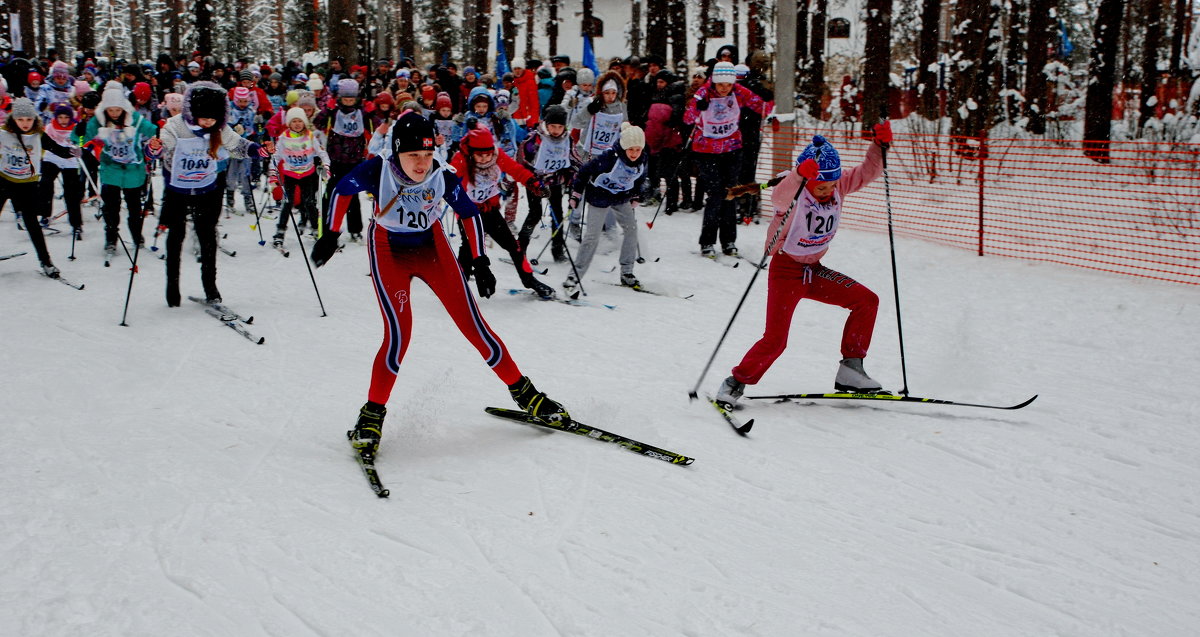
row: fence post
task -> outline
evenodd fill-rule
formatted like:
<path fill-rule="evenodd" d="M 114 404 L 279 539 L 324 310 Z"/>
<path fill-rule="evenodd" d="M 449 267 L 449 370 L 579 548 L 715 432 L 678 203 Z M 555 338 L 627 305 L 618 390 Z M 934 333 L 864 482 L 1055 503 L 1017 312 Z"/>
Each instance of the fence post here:
<path fill-rule="evenodd" d="M 979 220 L 978 233 L 978 241 L 977 256 L 984 256 L 984 193 L 985 171 L 984 163 L 988 155 L 986 145 L 986 137 L 982 134 L 978 139 L 979 145 L 977 150 L 978 166 L 978 216 Z"/>

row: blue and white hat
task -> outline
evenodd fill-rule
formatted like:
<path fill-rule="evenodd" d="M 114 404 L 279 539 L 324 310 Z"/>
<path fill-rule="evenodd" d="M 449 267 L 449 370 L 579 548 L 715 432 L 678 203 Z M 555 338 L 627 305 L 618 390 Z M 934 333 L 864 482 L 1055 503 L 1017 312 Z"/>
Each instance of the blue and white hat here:
<path fill-rule="evenodd" d="M 737 76 L 735 67 L 732 63 L 726 62 L 719 62 L 714 65 L 711 77 L 712 84 L 723 83 L 727 83 L 732 84 L 736 82 Z"/>
<path fill-rule="evenodd" d="M 836 149 L 822 136 L 817 135 L 812 138 L 812 143 L 807 146 L 796 159 L 797 165 L 811 158 L 816 160 L 819 168 L 818 181 L 836 181 L 841 178 L 841 166 L 840 157 Z"/>

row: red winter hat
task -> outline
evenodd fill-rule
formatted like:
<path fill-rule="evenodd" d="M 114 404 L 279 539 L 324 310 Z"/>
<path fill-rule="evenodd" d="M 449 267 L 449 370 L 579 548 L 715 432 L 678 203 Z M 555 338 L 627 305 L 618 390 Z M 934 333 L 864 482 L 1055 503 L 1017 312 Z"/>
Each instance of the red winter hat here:
<path fill-rule="evenodd" d="M 385 91 L 379 94 L 374 100 L 374 104 L 377 106 L 383 105 L 392 106 L 396 105 L 392 94 Z"/>
<path fill-rule="evenodd" d="M 447 92 L 439 92 L 435 102 L 435 108 L 439 110 L 442 108 L 453 108 L 453 105 L 450 96 Z"/>
<path fill-rule="evenodd" d="M 436 92 L 433 86 L 429 85 L 424 85 L 421 89 L 421 94 L 422 98 L 428 101 L 434 100 L 436 96 Z"/>
<path fill-rule="evenodd" d="M 483 127 L 477 127 L 468 133 L 465 138 L 464 143 L 469 152 L 494 150 L 495 146 L 493 137 L 490 131 Z"/>
<path fill-rule="evenodd" d="M 145 82 L 137 82 L 132 91 L 133 96 L 139 103 L 148 103 L 151 98 L 152 90 L 149 84 Z"/>
<path fill-rule="evenodd" d="M 36 71 L 30 71 L 28 75 L 28 80 L 31 82 L 36 80 L 40 82 L 44 80 L 44 78 L 41 74 Z"/>

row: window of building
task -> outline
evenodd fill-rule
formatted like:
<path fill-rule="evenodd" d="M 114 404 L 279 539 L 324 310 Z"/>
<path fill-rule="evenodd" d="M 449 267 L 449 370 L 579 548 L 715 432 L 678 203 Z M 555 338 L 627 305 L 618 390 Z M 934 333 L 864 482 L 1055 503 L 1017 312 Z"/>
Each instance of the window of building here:
<path fill-rule="evenodd" d="M 836 18 L 828 21 L 827 32 L 828 39 L 846 38 L 850 38 L 850 23 L 847 19 L 841 18 Z"/>

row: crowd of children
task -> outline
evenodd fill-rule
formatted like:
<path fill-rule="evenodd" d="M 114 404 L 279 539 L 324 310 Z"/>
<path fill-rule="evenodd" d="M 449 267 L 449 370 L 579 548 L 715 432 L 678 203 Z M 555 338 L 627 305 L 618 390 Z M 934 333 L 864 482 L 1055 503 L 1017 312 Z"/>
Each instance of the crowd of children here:
<path fill-rule="evenodd" d="M 422 70 L 408 60 L 355 67 L 338 58 L 316 68 L 218 63 L 210 57 L 161 58 L 152 66 L 45 60 L 43 66 L 10 60 L 0 68 L 0 99 L 8 106 L 0 116 L 0 197 L 16 210 L 47 276 L 59 276 L 41 232 L 57 217 L 52 203 L 58 180 L 74 242 L 84 240 L 82 203 L 99 197 L 107 262 L 125 239 L 135 252 L 145 242 L 144 219 L 155 213 L 167 235 L 166 302 L 180 305 L 180 261 L 188 217 L 195 228 L 205 298 L 220 303 L 217 285 L 218 224 L 222 213 L 263 214 L 255 193 L 269 191 L 278 215 L 273 242 L 282 252 L 290 219 L 317 239 L 311 255 L 318 268 L 334 256 L 341 233 L 366 244 L 386 330 L 354 440 L 364 450 L 378 446 L 386 400 L 408 343 L 411 318 L 406 300 L 411 277 L 426 280 L 523 409 L 554 419 L 567 413 L 521 375 L 498 336 L 484 322 L 466 282 L 473 277 L 480 296 L 490 296 L 497 286 L 484 245 L 486 235 L 507 254 L 522 285 L 546 299 L 557 292 L 534 275 L 530 243 L 538 227 L 547 227 L 552 259 L 572 264 L 562 290 L 572 296 L 588 271 L 604 230 L 621 229 L 619 284 L 641 289 L 634 271 L 639 255 L 636 205 L 662 203 L 666 213 L 704 210 L 697 243 L 702 257 L 738 256 L 737 226 L 757 205 L 725 197 L 728 188 L 753 179 L 763 122 L 774 106 L 759 59 L 736 65 L 737 50 L 728 46 L 690 78 L 676 76 L 658 57 L 616 59 L 605 72 L 572 67 L 567 56 L 527 60 L 502 77 L 447 62 Z M 836 187 L 841 171 L 836 151 L 822 140 L 805 150 L 774 192 L 775 228 L 788 213 L 779 243 L 766 246 L 772 256 L 767 333 L 723 385 L 719 398 L 735 403 L 744 384 L 756 382 L 782 350 L 794 304 L 805 296 L 851 308 L 838 386 L 852 391 L 880 388 L 862 369 L 878 299 L 868 289 L 818 264 L 836 229 L 842 198 L 879 174 L 877 152 Z M 453 210 L 462 240 L 456 259 L 441 218 Z M 156 212 L 153 186 L 159 173 L 163 190 Z M 359 192 L 372 196 L 365 220 Z M 121 235 L 121 203 L 125 204 L 127 237 Z M 518 219 L 522 189 L 527 213 Z"/>

